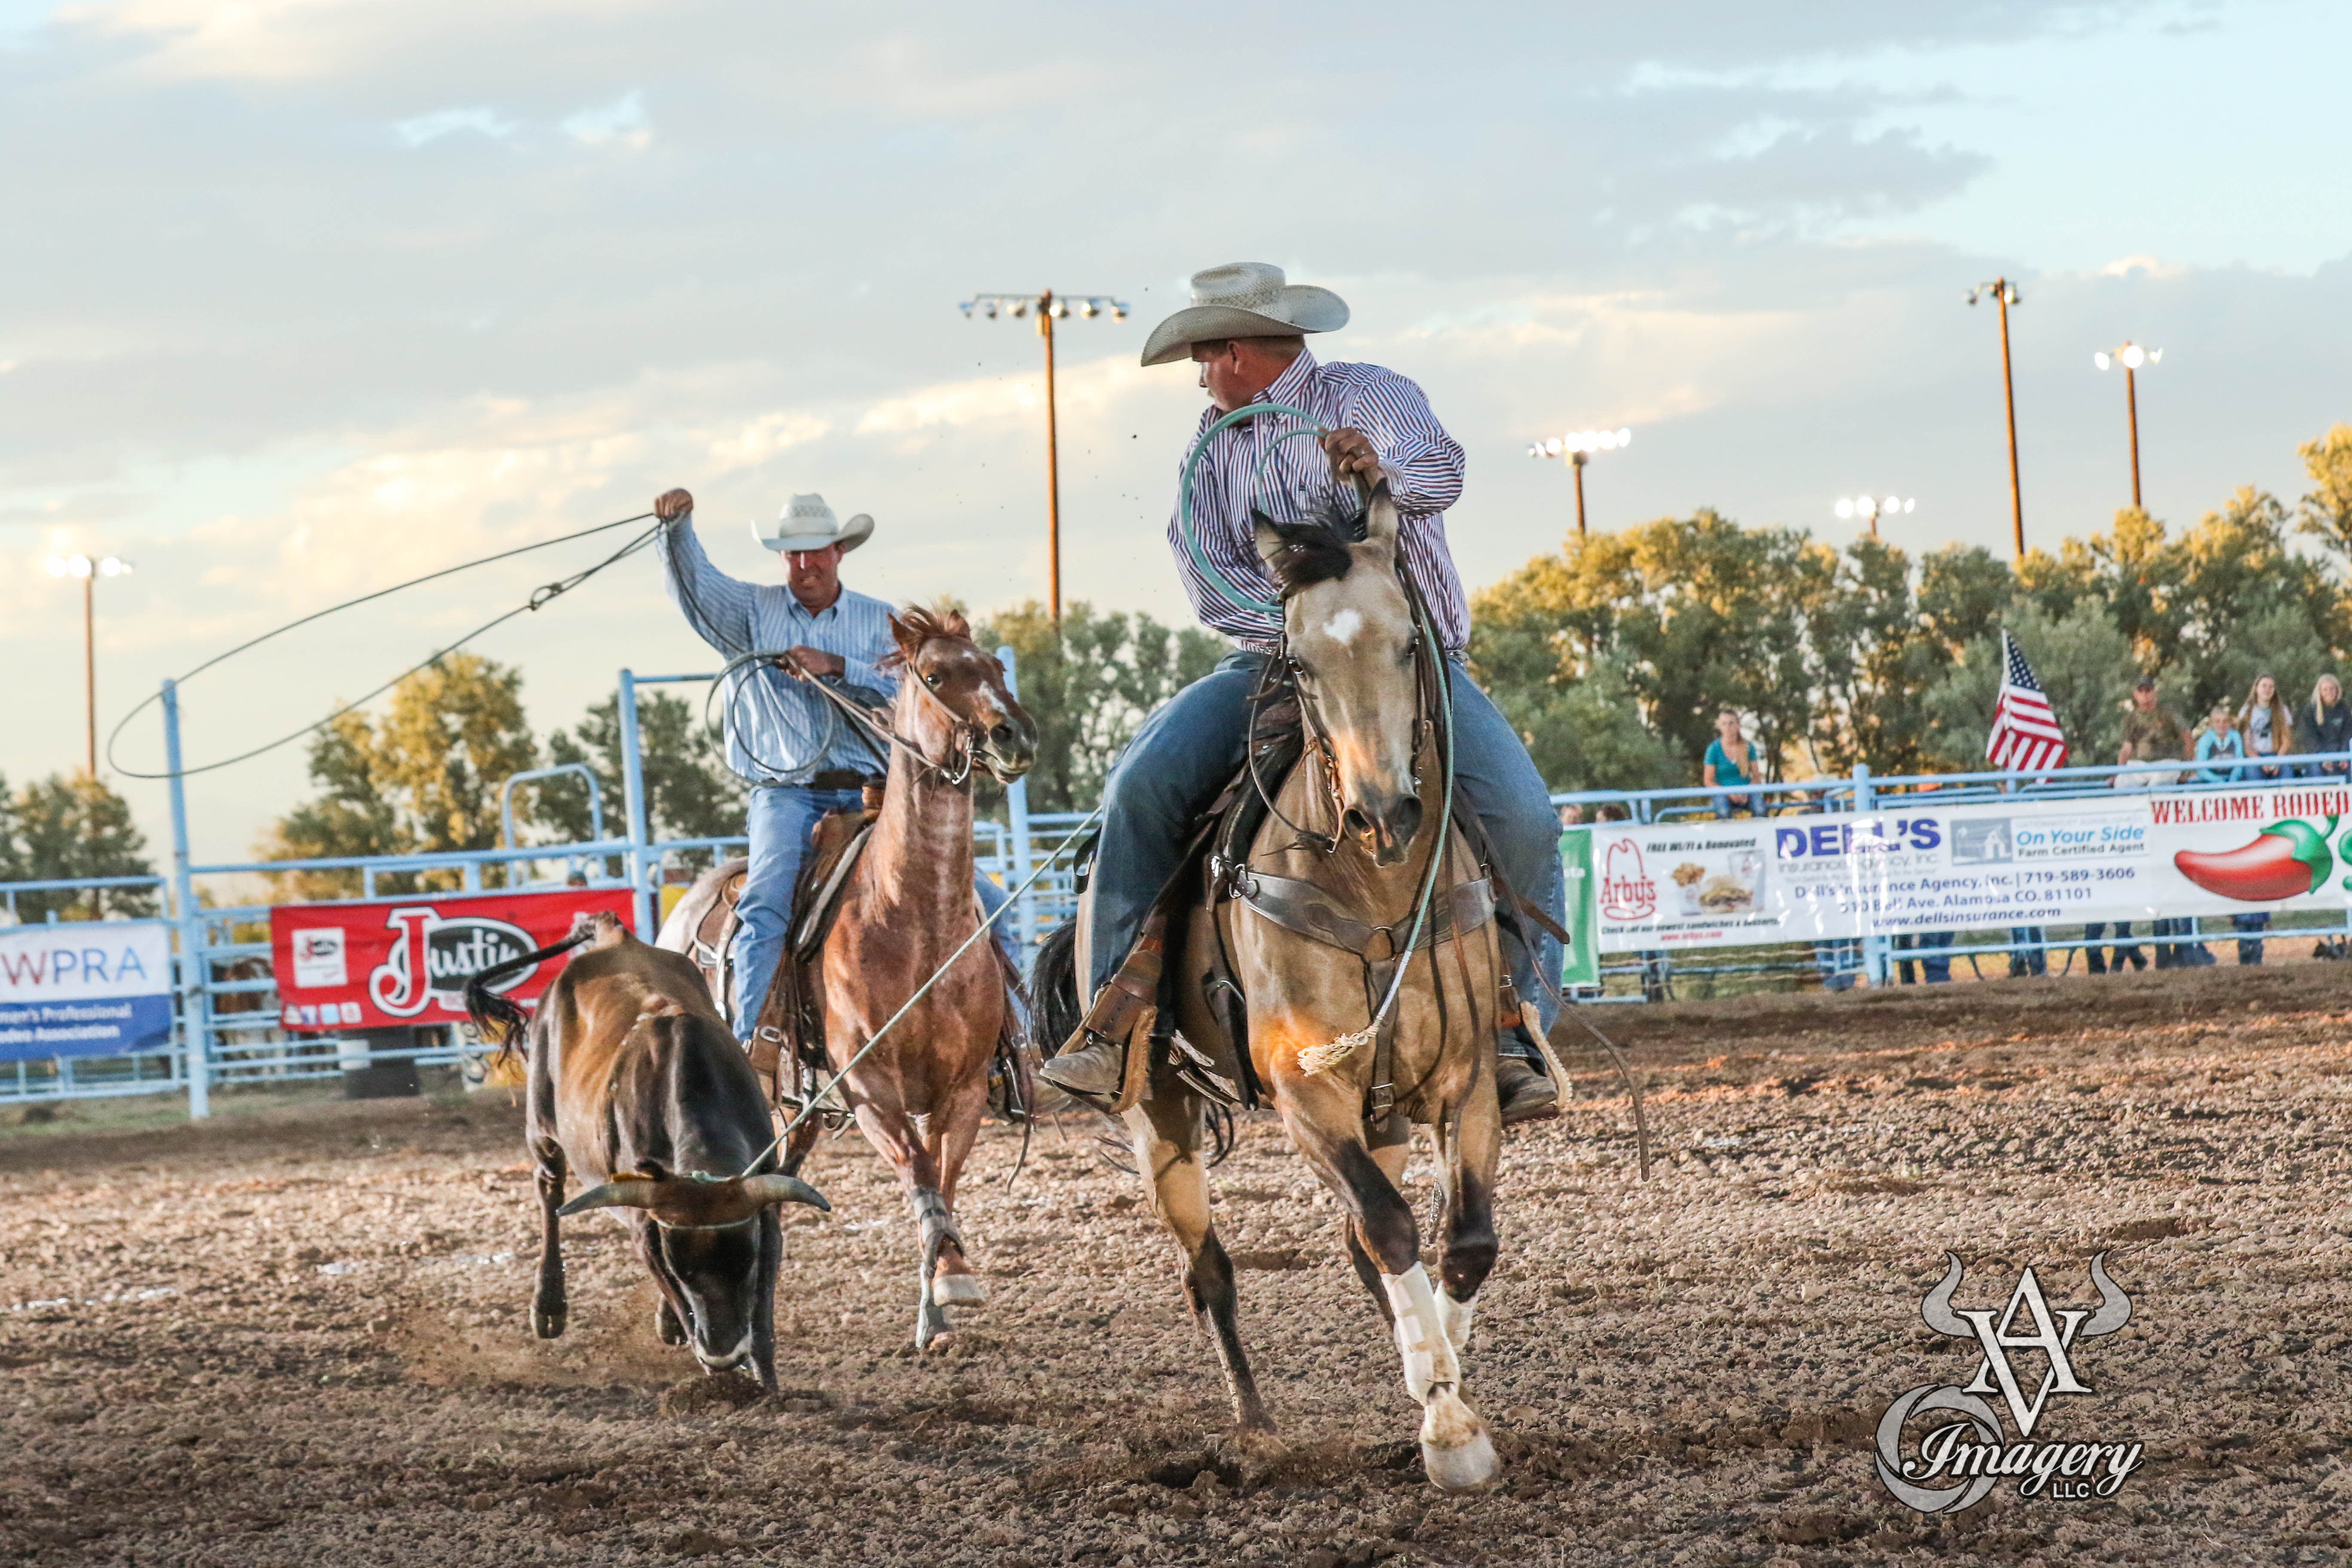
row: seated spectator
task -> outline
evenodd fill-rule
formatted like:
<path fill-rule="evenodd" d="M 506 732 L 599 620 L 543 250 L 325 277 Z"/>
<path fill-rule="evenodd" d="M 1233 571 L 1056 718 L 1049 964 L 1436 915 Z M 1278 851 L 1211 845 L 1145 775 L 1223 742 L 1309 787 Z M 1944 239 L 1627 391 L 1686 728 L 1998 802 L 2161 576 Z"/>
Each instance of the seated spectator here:
<path fill-rule="evenodd" d="M 2309 756 L 2352 752 L 2352 705 L 2346 702 L 2341 684 L 2332 673 L 2320 676 L 2315 686 L 2310 705 L 2297 715 L 2295 751 Z M 2304 777 L 2345 773 L 2352 766 L 2340 759 L 2304 765 L 2298 770 Z"/>
<path fill-rule="evenodd" d="M 2126 708 L 2118 764 L 2193 759 L 2188 729 L 2175 713 L 2159 704 L 2158 682 L 2151 677 L 2139 677 Z M 2178 773 L 2170 768 L 2151 769 L 2135 776 L 2129 784 L 2117 780 L 2117 787 L 2152 788 L 2178 781 Z"/>
<path fill-rule="evenodd" d="M 2245 758 L 2245 740 L 2236 726 L 2229 705 L 2224 701 L 2214 704 L 2204 725 L 2197 732 L 2193 758 L 2202 765 L 2194 773 L 2195 783 L 2218 784 L 2236 783 L 2247 773 L 2246 768 L 2210 765 L 2217 762 Z"/>
<path fill-rule="evenodd" d="M 1759 752 L 1754 743 L 1744 737 L 1738 713 L 1727 707 L 1717 714 L 1717 738 L 1709 743 L 1703 763 L 1703 784 L 1717 790 L 1714 799 L 1714 815 L 1718 818 L 1730 818 L 1736 809 L 1751 816 L 1759 815 L 1756 797 L 1746 792 L 1731 793 L 1718 786 L 1752 784 L 1759 771 Z"/>
<path fill-rule="evenodd" d="M 1584 823 L 1584 810 L 1581 803 L 1569 802 L 1561 805 L 1557 811 L 1559 826 L 1564 830 L 1580 826 Z"/>
<path fill-rule="evenodd" d="M 2286 767 L 2275 762 L 2264 763 L 2263 759 L 2276 759 L 2294 749 L 2294 716 L 2279 696 L 2276 677 L 2266 672 L 2257 678 L 2247 700 L 2237 715 L 2237 724 L 2242 737 L 2244 754 L 2255 763 L 2249 772 L 2253 779 L 2276 780 L 2287 775 Z"/>

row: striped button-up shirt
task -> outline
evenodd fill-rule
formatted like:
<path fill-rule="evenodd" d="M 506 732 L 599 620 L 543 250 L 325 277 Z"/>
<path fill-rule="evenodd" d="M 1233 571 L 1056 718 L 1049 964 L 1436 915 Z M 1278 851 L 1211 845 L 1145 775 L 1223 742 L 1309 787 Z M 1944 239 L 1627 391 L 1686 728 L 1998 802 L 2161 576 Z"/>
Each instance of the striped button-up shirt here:
<path fill-rule="evenodd" d="M 778 654 L 800 645 L 839 655 L 846 667 L 838 683 L 876 703 L 895 695 L 897 680 L 881 664 L 897 647 L 889 625 L 891 605 L 845 589 L 823 611 L 812 615 L 784 584 L 752 584 L 732 578 L 714 567 L 694 532 L 690 514 L 664 528 L 656 541 L 669 592 L 698 635 L 730 659 L 750 653 Z M 725 704 L 729 764 L 738 774 L 756 784 L 800 784 L 824 770 L 884 771 L 874 752 L 851 731 L 849 720 L 799 679 L 769 665 L 744 666 L 726 683 Z"/>
<path fill-rule="evenodd" d="M 1443 647 L 1456 652 L 1466 647 L 1469 621 L 1466 597 L 1447 545 L 1444 512 L 1462 493 L 1465 454 L 1437 421 L 1418 384 L 1381 367 L 1349 363 L 1321 363 L 1304 352 L 1254 402 L 1284 404 L 1313 415 L 1327 430 L 1349 426 L 1364 433 L 1383 461 L 1401 515 L 1402 547 L 1409 570 L 1429 605 Z M 1214 437 L 1195 471 L 1191 507 L 1202 550 L 1238 588 L 1275 601 L 1279 591 L 1257 553 L 1251 514 L 1253 504 L 1285 521 L 1302 513 L 1301 499 L 1335 493 L 1328 463 L 1318 442 L 1302 435 L 1282 439 L 1301 427 L 1295 419 L 1268 415 L 1230 426 Z M 1193 561 L 1183 540 L 1181 507 L 1167 531 L 1187 592 L 1201 622 L 1246 646 L 1271 648 L 1283 629 L 1280 616 L 1237 603 Z M 1220 416 L 1213 406 L 1203 412 L 1194 439 Z"/>

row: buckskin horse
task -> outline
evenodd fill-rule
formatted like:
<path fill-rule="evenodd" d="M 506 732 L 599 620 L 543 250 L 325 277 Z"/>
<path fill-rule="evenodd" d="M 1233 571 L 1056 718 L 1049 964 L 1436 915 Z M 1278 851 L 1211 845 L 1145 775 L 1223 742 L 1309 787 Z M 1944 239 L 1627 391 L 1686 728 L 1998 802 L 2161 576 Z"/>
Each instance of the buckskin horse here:
<path fill-rule="evenodd" d="M 988 1103 L 992 1064 L 1011 1035 L 1010 973 L 992 940 L 967 942 L 982 923 L 974 893 L 972 772 L 980 766 L 1005 784 L 1023 776 L 1034 760 L 1036 726 L 1009 691 L 1002 664 L 976 646 L 961 614 L 911 608 L 891 617 L 901 679 L 886 734 L 891 749 L 888 778 L 870 837 L 846 878 L 813 973 L 823 1017 L 823 1053 L 862 1132 L 898 1174 L 918 1225 L 919 1257 L 916 1345 L 923 1349 L 952 1327 L 944 1308 L 985 1300 L 952 1219 L 956 1186 Z M 739 859 L 705 872 L 664 923 L 660 942 L 679 951 L 725 952 L 729 886 L 744 873 Z M 796 1172 L 821 1128 L 812 1116 L 786 1142 L 782 1169 Z M 929 983 L 930 987 L 868 1052 L 877 1032 Z M 779 987 L 795 983 L 790 952 L 778 969 Z M 762 1023 L 782 1012 L 772 994 Z"/>
<path fill-rule="evenodd" d="M 829 1207 L 814 1188 L 793 1175 L 768 1170 L 771 1130 L 757 1080 L 691 963 L 641 942 L 608 912 L 598 911 L 566 940 L 476 973 L 464 989 L 468 1016 L 486 1039 L 499 1038 L 504 1056 L 520 1034 L 529 1039 L 525 1143 L 536 1164 L 543 1240 L 531 1323 L 539 1338 L 560 1337 L 568 1318 L 559 1221 L 593 1207 L 629 1210 L 640 1249 L 660 1291 L 656 1331 L 667 1344 L 690 1343 L 697 1361 L 714 1375 L 751 1363 L 761 1385 L 774 1389 L 773 1300 L 782 1240 L 774 1205 L 786 1201 Z M 548 987 L 531 1016 L 489 988 L 504 976 L 584 945 Z M 564 1204 L 566 1174 L 574 1169 L 600 1184 Z"/>
<path fill-rule="evenodd" d="M 1271 795 L 1255 835 L 1186 871 L 1168 893 L 1166 971 L 1172 976 L 1173 1036 L 1152 1005 L 1135 1016 L 1124 1122 L 1157 1213 L 1183 1253 L 1185 1290 L 1216 1349 L 1239 1424 L 1271 1432 L 1238 1330 L 1234 1270 L 1215 1232 L 1201 1147 L 1208 1101 L 1196 1061 L 1270 1098 L 1294 1146 L 1344 1207 L 1350 1259 L 1392 1328 L 1408 1393 L 1424 1410 L 1419 1440 L 1429 1479 L 1447 1489 L 1482 1485 L 1498 1467 L 1488 1434 L 1460 1393 L 1474 1304 L 1497 1255 L 1491 1210 L 1502 1128 L 1493 1065 L 1504 978 L 1488 884 L 1454 812 L 1442 842 L 1421 796 L 1441 795 L 1444 675 L 1397 565 L 1398 513 L 1384 481 L 1370 492 L 1360 525 L 1256 521 L 1257 549 L 1283 589 L 1285 639 L 1269 683 L 1296 687 L 1307 741 L 1299 763 Z M 1047 943 L 1033 986 L 1046 1039 L 1066 1040 L 1078 1026 L 1077 976 L 1089 973 L 1085 910 Z M 1415 1215 L 1398 1186 L 1411 1149 L 1409 1121 L 1431 1131 L 1444 1192 L 1444 1246 L 1435 1290 L 1422 1262 Z M 1215 983 L 1228 974 L 1245 998 L 1246 1059 L 1237 1058 Z M 1386 1032 L 1379 1011 L 1402 965 Z M 1412 943 L 1416 907 L 1430 898 L 1419 941 Z M 1117 1009 L 1116 980 L 1095 1004 Z"/>

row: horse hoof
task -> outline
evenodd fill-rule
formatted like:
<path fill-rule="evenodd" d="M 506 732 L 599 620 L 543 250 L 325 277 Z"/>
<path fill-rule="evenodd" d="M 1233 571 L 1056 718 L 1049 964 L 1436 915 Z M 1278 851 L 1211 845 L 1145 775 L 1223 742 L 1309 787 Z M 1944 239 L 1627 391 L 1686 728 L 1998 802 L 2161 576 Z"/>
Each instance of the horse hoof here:
<path fill-rule="evenodd" d="M 567 1313 L 564 1310 L 534 1310 L 531 1320 L 533 1331 L 536 1337 L 546 1340 L 557 1339 L 564 1332 L 567 1321 Z"/>
<path fill-rule="evenodd" d="M 967 1273 L 941 1274 L 934 1279 L 932 1289 L 932 1300 L 940 1306 L 984 1304 L 986 1298 L 985 1288 L 978 1277 Z"/>
<path fill-rule="evenodd" d="M 657 1305 L 655 1319 L 655 1329 L 658 1339 L 665 1344 L 675 1347 L 687 1343 L 688 1336 L 685 1329 L 667 1301 L 664 1300 Z"/>
<path fill-rule="evenodd" d="M 1451 1385 L 1433 1386 L 1427 1402 L 1420 1439 L 1425 1470 L 1432 1482 L 1442 1489 L 1453 1491 L 1481 1488 L 1496 1475 L 1500 1466 L 1484 1422 L 1464 1403 Z"/>

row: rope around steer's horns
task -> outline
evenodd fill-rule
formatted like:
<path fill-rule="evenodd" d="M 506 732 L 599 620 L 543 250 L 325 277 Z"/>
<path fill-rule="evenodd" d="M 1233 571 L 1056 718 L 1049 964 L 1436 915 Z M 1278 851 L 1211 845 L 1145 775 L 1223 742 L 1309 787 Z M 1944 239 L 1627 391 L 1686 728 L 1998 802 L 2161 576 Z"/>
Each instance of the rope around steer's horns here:
<path fill-rule="evenodd" d="M 953 952 L 823 1088 L 811 1094 L 803 1109 L 754 1159 L 740 1174 L 749 1175 L 815 1111 L 825 1096 L 836 1089 L 850 1073 L 977 941 L 988 934 L 998 920 L 1052 868 L 1060 856 L 1101 817 L 1104 809 L 1098 805 L 1037 866 L 1027 879 Z"/>

